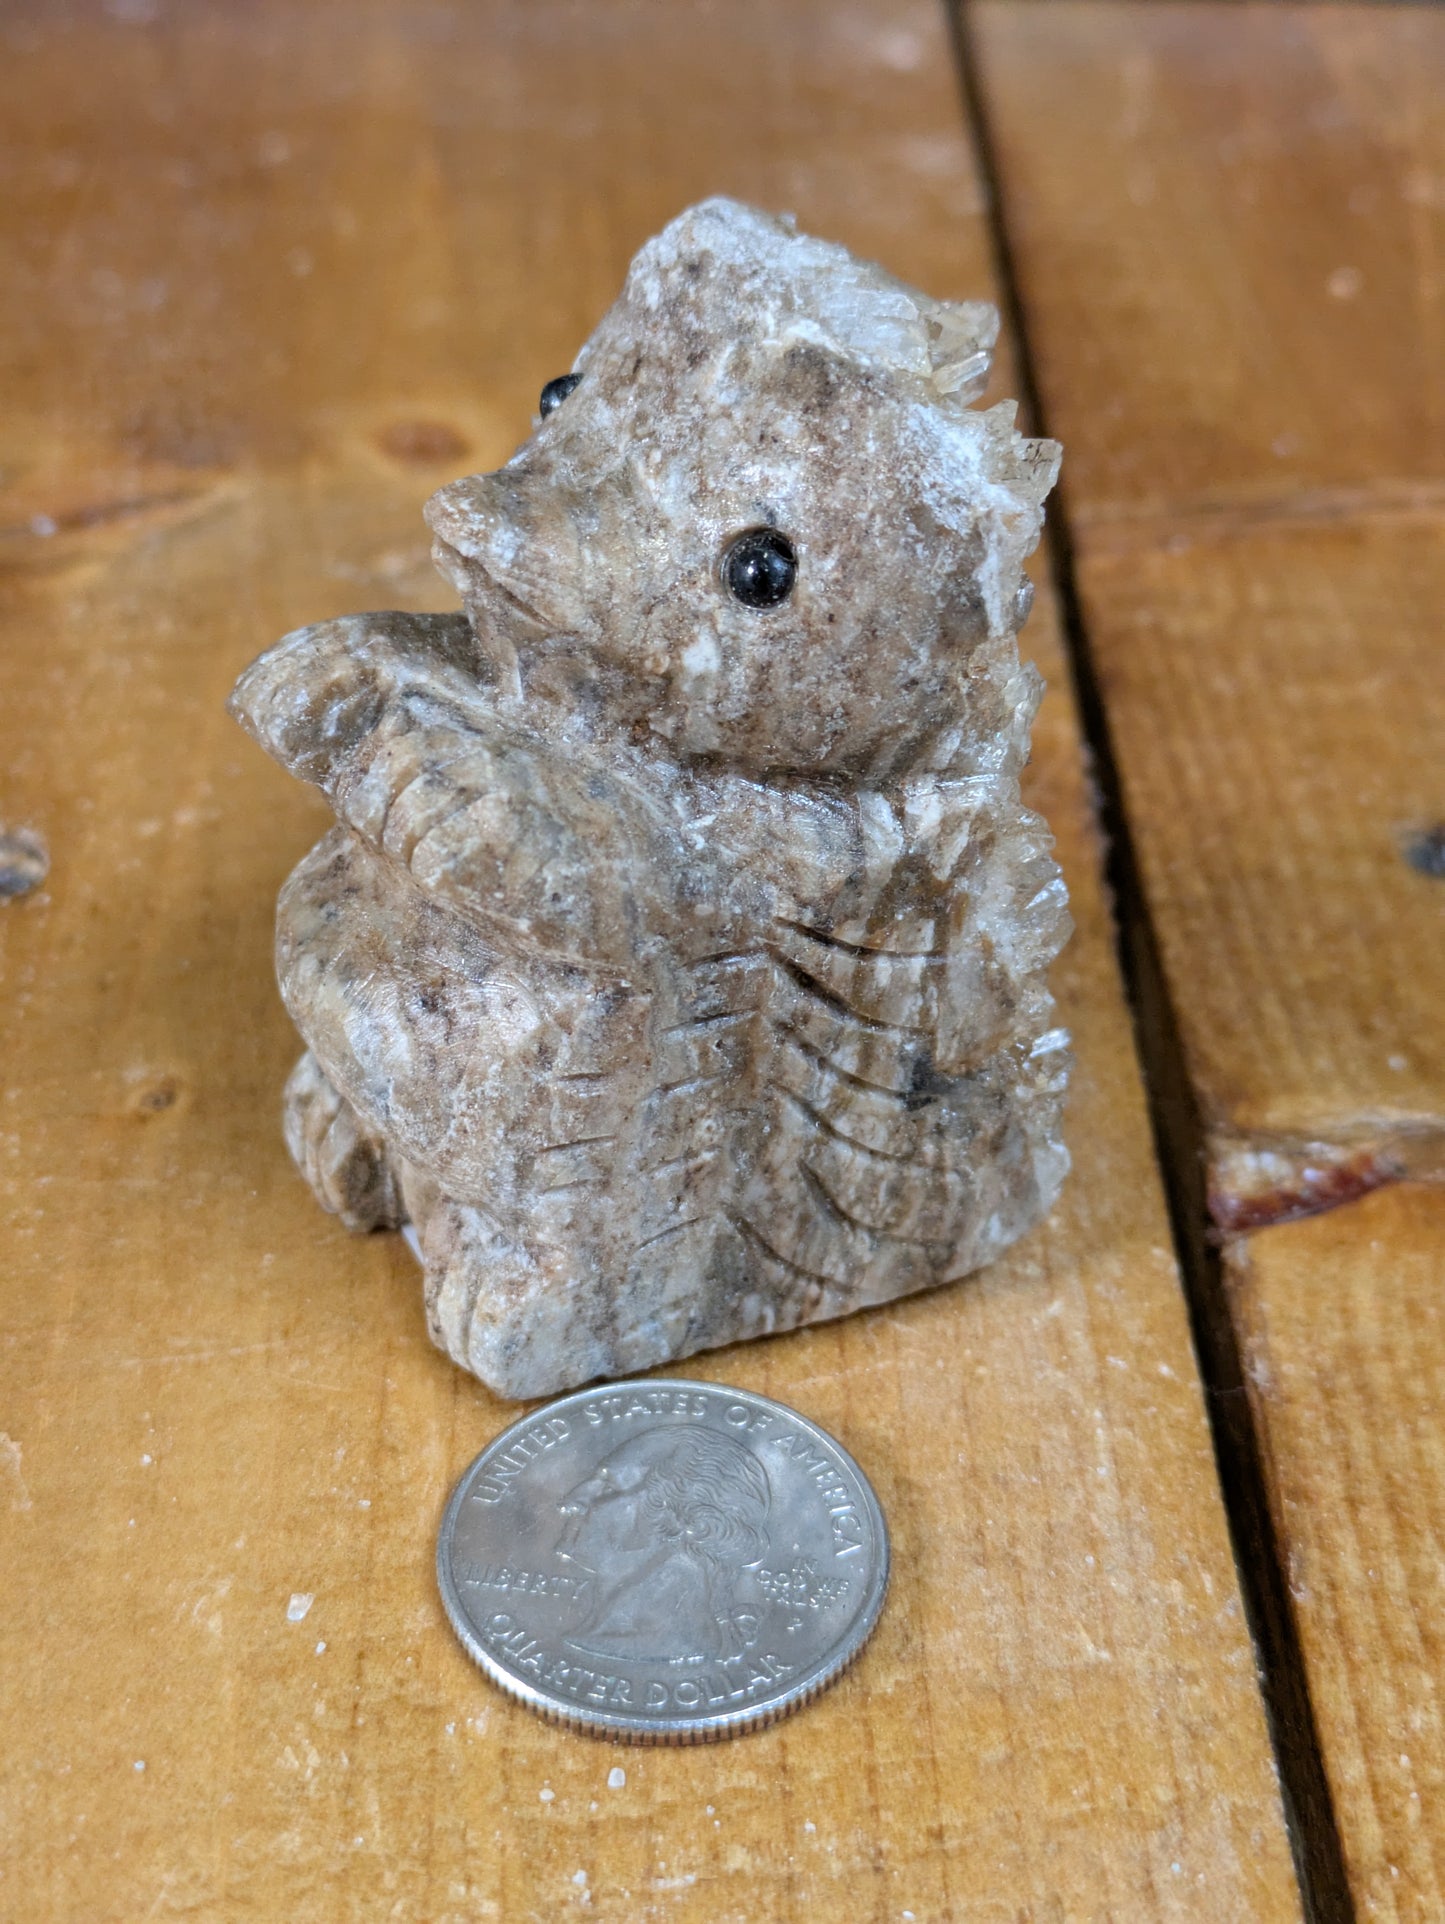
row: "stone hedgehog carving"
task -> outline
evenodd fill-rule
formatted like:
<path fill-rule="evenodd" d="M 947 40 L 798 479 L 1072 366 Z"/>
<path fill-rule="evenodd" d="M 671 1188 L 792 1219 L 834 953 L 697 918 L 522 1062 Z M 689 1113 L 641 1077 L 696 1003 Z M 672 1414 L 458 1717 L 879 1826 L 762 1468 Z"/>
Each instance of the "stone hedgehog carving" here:
<path fill-rule="evenodd" d="M 1014 642 L 1030 599 L 1021 564 L 1036 542 L 1059 451 L 1016 434 L 1012 404 L 975 411 L 998 322 L 991 306 L 934 302 L 846 252 L 739 204 L 714 199 L 686 212 L 637 254 L 623 292 L 565 376 L 547 386 L 536 432 L 501 470 L 444 486 L 427 507 L 439 569 L 462 595 L 464 613 L 356 615 L 299 630 L 252 664 L 232 696 L 233 713 L 282 765 L 326 794 L 339 822 L 290 876 L 279 901 L 278 977 L 307 1047 L 285 1092 L 285 1139 L 320 1200 L 352 1227 L 404 1226 L 423 1264 L 429 1328 L 450 1355 L 506 1396 L 531 1397 L 866 1306 L 967 1274 L 1047 1211 L 1068 1168 L 1058 1129 L 1068 1057 L 1043 976 L 1070 928 L 1048 831 L 1017 791 L 1041 683 Z"/>

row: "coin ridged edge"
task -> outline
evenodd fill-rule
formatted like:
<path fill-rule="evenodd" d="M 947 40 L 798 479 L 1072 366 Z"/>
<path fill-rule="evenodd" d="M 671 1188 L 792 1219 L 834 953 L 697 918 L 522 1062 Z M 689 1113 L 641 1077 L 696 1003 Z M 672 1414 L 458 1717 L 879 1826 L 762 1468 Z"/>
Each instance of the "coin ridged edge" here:
<path fill-rule="evenodd" d="M 873 1634 L 890 1586 L 885 1572 L 876 1610 L 857 1644 L 790 1698 L 750 1711 L 730 1712 L 727 1720 L 681 1724 L 625 1724 L 591 1719 L 580 1707 L 567 1708 L 529 1694 L 526 1686 L 472 1648 L 471 1640 L 463 1633 L 444 1593 L 443 1604 L 467 1656 L 505 1695 L 546 1722 L 586 1736 L 645 1747 L 696 1747 L 762 1731 L 801 1710 L 839 1680 L 864 1652 Z"/>
<path fill-rule="evenodd" d="M 526 1412 L 492 1438 L 465 1467 L 448 1499 L 438 1531 L 435 1568 L 444 1611 L 467 1657 L 508 1697 L 549 1724 L 591 1737 L 643 1747 L 695 1747 L 761 1731 L 806 1707 L 841 1678 L 865 1651 L 877 1626 L 891 1584 L 891 1546 L 886 1520 L 870 1480 L 845 1446 L 814 1420 L 774 1398 L 701 1379 L 645 1378 L 592 1386 Z M 857 1641 L 790 1695 L 752 1709 L 725 1713 L 714 1719 L 654 1721 L 598 1718 L 580 1706 L 560 1705 L 509 1673 L 482 1647 L 457 1594 L 448 1554 L 458 1513 L 477 1463 L 545 1409 L 557 1412 L 586 1401 L 602 1387 L 613 1393 L 635 1388 L 650 1391 L 715 1391 L 738 1400 L 777 1408 L 807 1428 L 840 1457 L 857 1482 L 876 1533 L 881 1558 L 875 1593 L 865 1608 Z"/>

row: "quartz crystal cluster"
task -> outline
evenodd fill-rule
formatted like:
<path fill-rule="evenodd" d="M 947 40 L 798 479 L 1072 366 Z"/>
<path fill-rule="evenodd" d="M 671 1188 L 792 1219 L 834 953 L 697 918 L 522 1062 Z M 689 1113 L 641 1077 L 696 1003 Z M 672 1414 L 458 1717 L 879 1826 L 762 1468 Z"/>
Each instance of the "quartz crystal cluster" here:
<path fill-rule="evenodd" d="M 1016 433 L 1012 404 L 976 410 L 998 321 L 986 304 L 937 302 L 785 221 L 714 199 L 682 215 L 637 255 L 621 295 L 565 375 L 547 385 L 537 428 L 504 468 L 446 485 L 427 506 L 438 566 L 463 600 L 459 614 L 360 614 L 300 629 L 255 662 L 235 689 L 232 712 L 281 765 L 325 793 L 338 824 L 296 868 L 280 896 L 277 956 L 282 996 L 307 1046 L 285 1092 L 285 1138 L 319 1199 L 353 1228 L 405 1227 L 422 1261 L 431 1334 L 460 1363 L 503 1394 L 526 1398 L 849 1311 L 967 1275 L 1047 1211 L 1068 1168 L 1059 1119 L 1069 1056 L 1044 980 L 1070 924 L 1046 826 L 1018 797 L 1040 683 L 1015 646 L 1029 598 L 1021 564 L 1036 544 L 1059 451 Z"/>

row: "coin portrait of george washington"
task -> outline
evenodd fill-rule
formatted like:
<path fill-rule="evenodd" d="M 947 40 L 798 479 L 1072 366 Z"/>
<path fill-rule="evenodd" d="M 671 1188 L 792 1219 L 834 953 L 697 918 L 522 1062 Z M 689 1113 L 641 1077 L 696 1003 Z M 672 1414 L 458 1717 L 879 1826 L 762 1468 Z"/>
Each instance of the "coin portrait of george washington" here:
<path fill-rule="evenodd" d="M 654 1431 L 631 1438 L 567 1494 L 559 1508 L 566 1521 L 556 1554 L 588 1576 L 580 1597 L 583 1615 L 567 1642 L 592 1654 L 684 1663 L 732 1657 L 756 1641 L 760 1619 L 756 1591 L 748 1608 L 749 1575 L 765 1557 L 771 1493 L 766 1470 L 751 1449 L 733 1437 L 692 1425 L 680 1430 Z"/>

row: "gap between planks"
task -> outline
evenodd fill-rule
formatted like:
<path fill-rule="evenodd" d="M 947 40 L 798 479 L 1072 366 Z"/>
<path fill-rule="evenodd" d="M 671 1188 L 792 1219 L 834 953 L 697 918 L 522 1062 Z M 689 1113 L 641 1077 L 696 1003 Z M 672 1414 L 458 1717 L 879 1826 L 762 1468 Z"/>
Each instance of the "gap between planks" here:
<path fill-rule="evenodd" d="M 1104 701 L 1078 594 L 1071 530 L 1057 498 L 1043 537 L 1059 597 L 1066 655 L 1085 739 L 1092 756 L 1107 878 L 1114 902 L 1116 948 L 1145 1084 L 1151 1123 L 1206 1401 L 1218 1474 L 1256 1659 L 1304 1910 L 1311 1924 L 1354 1924 L 1356 1913 L 1268 1493 L 1261 1453 L 1247 1398 L 1240 1340 L 1229 1309 L 1219 1251 L 1209 1237 L 1204 1127 L 1186 1070 L 1182 1046 L 1139 873 Z M 986 192 L 988 224 L 1004 321 L 1013 337 L 1023 413 L 1032 432 L 1049 435 L 1008 227 L 1007 204 L 967 0 L 941 0 L 954 50 L 964 124 Z"/>

